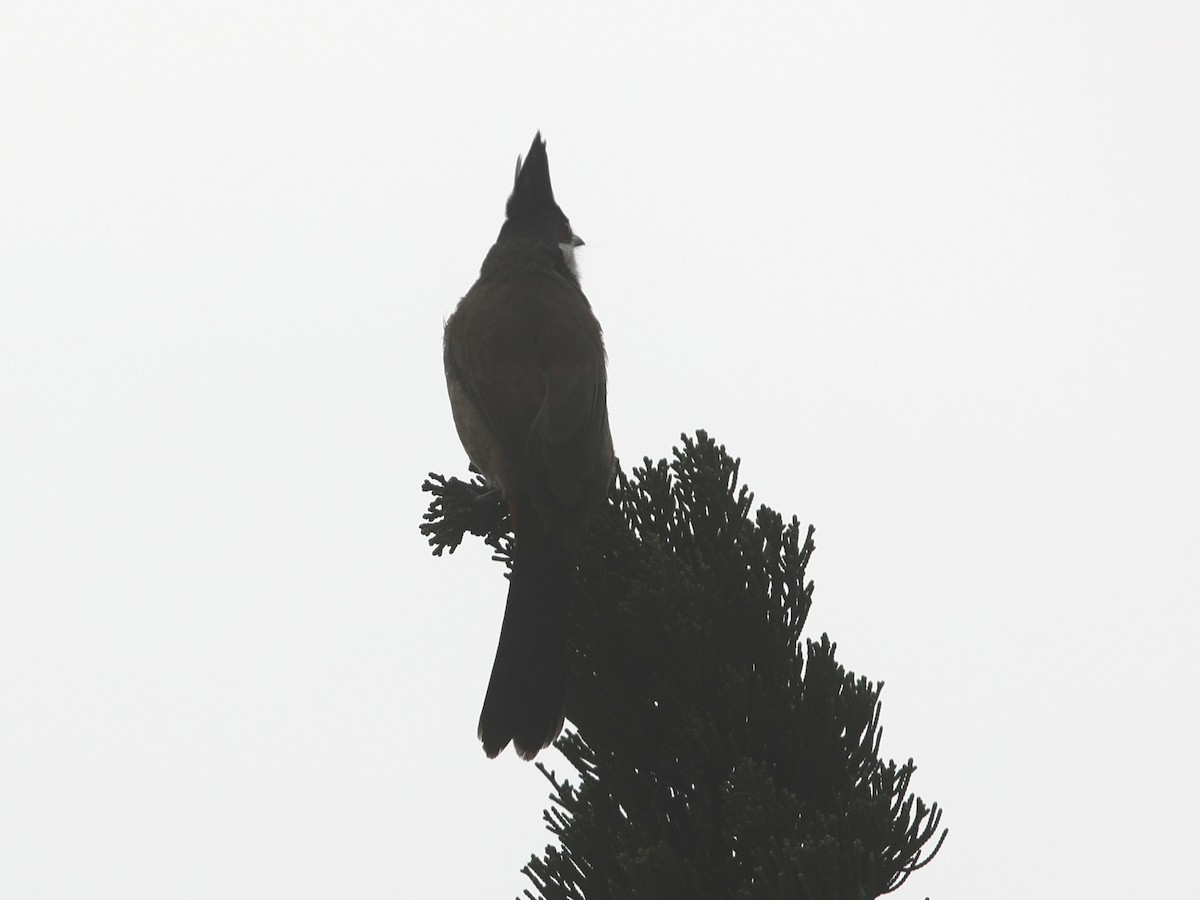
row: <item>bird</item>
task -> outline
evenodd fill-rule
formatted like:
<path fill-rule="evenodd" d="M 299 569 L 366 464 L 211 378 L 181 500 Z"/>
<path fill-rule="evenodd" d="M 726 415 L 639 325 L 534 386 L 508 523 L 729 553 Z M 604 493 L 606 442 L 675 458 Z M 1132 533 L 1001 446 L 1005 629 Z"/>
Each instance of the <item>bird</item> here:
<path fill-rule="evenodd" d="M 607 360 L 602 329 L 581 286 L 574 252 L 584 244 L 554 198 L 545 143 L 539 130 L 523 160 L 519 157 L 502 228 L 482 263 L 479 277 L 444 323 L 444 366 L 453 419 L 464 449 L 489 486 L 505 500 L 515 532 L 506 607 L 476 735 L 488 757 L 495 758 L 511 741 L 519 758 L 530 760 L 554 741 L 563 727 L 567 677 L 567 624 L 579 550 L 595 513 L 604 503 L 613 480 L 615 461 L 607 407 Z"/>

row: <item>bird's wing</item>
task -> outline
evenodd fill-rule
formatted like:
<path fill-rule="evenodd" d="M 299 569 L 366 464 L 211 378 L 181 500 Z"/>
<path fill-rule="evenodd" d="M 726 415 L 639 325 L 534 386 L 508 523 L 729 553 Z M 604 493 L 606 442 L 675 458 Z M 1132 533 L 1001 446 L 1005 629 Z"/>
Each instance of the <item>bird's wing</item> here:
<path fill-rule="evenodd" d="M 578 288 L 556 274 L 538 273 L 478 285 L 467 295 L 449 326 L 456 332 L 447 336 L 447 365 L 471 405 L 502 450 L 508 469 L 504 481 L 547 513 L 566 512 L 586 499 L 589 507 L 597 478 L 607 479 L 612 454 L 607 421 L 604 354 L 600 328 Z"/>

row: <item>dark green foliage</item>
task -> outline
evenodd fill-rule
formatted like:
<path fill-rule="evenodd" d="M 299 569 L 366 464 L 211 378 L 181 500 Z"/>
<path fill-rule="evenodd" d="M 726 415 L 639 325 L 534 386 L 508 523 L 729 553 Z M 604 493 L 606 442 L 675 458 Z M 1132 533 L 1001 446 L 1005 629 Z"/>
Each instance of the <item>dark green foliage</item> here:
<path fill-rule="evenodd" d="M 838 666 L 829 638 L 805 642 L 800 638 L 814 589 L 804 570 L 814 548 L 812 527 L 801 542 L 799 525 L 762 506 L 751 515 L 753 496 L 737 484 L 738 463 L 700 431 L 695 440 L 684 438 L 671 463 L 646 461 L 629 479 L 619 472 L 610 507 L 594 523 L 579 565 L 579 594 L 572 609 L 572 667 L 567 716 L 573 726 L 556 744 L 578 773 L 575 786 L 542 768 L 554 789 L 546 821 L 562 843 L 523 869 L 544 899 L 575 898 L 873 898 L 894 889 L 938 850 L 921 859 L 925 846 L 937 833 L 942 812 L 907 793 L 914 766 L 879 760 L 879 688 Z M 484 487 L 452 481 L 425 485 L 437 495 L 424 529 L 437 549 L 456 546 L 464 529 L 485 535 L 502 560 L 511 548 L 497 523 L 499 507 L 477 499 Z"/>

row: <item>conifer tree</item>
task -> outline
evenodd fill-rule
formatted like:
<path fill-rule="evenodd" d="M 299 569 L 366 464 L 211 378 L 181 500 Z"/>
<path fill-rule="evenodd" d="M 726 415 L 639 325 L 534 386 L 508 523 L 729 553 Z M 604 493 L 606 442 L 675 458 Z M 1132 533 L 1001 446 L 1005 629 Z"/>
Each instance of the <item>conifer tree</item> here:
<path fill-rule="evenodd" d="M 596 519 L 580 559 L 577 592 L 571 611 L 571 674 L 566 717 L 573 726 L 555 744 L 574 769 L 574 783 L 538 765 L 553 787 L 546 822 L 561 844 L 533 857 L 523 870 L 543 900 L 662 898 L 802 898 L 806 900 L 858 900 L 888 893 L 934 857 L 944 839 L 940 810 L 908 792 L 914 764 L 880 760 L 880 685 L 848 672 L 835 661 L 835 646 L 825 634 L 817 641 L 801 639 L 814 588 L 804 572 L 814 549 L 813 532 L 761 505 L 752 515 L 753 494 L 738 484 L 739 464 L 701 430 L 666 459 L 618 475 L 609 506 Z M 511 538 L 501 507 L 478 478 L 472 484 L 433 476 L 424 486 L 435 495 L 422 528 L 437 554 L 456 548 L 467 531 L 483 536 L 501 561 L 510 560 Z"/>

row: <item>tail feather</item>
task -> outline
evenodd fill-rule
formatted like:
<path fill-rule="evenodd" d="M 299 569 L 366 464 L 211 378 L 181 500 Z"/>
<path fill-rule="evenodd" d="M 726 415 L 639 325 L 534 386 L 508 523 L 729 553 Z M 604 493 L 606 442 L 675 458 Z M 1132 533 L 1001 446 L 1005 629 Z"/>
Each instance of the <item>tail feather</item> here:
<path fill-rule="evenodd" d="M 498 755 L 511 740 L 520 758 L 528 760 L 553 742 L 563 727 L 566 684 L 566 626 L 574 564 L 559 542 L 524 527 L 517 539 L 507 603 L 493 667 L 478 726 L 478 735 L 489 758 Z"/>

